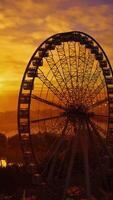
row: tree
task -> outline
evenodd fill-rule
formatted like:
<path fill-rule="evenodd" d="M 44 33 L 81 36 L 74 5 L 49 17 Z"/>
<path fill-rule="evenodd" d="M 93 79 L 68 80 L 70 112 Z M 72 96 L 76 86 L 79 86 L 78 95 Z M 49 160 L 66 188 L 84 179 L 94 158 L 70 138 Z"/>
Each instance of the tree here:
<path fill-rule="evenodd" d="M 0 147 L 6 148 L 7 144 L 7 137 L 2 133 L 0 133 Z"/>
<path fill-rule="evenodd" d="M 7 137 L 2 133 L 0 133 L 0 157 L 3 158 L 1 157 L 6 157 L 7 147 Z"/>

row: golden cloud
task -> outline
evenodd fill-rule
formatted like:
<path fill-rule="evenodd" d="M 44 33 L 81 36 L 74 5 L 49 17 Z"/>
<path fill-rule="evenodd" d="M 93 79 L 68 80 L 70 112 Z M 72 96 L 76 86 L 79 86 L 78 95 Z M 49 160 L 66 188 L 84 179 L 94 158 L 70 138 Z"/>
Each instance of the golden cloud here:
<path fill-rule="evenodd" d="M 51 35 L 60 32 L 75 30 L 79 30 L 90 34 L 102 45 L 110 60 L 113 66 L 113 54 L 112 56 L 113 48 L 113 35 L 112 37 L 113 29 L 113 5 L 109 5 L 105 4 L 101 5 L 90 5 L 82 6 L 82 1 L 80 1 L 80 5 L 73 1 L 63 0 L 62 2 L 59 0 L 54 1 L 50 0 L 45 0 L 41 1 L 31 0 L 16 1 L 12 0 L 8 0 L 0 2 L 0 7 L 1 11 L 0 16 L 0 53 L 1 65 L 0 72 L 1 76 L 0 81 L 0 86 L 1 90 L 9 91 L 13 95 L 15 91 L 19 91 L 19 88 L 24 71 L 27 64 L 29 60 L 35 49 L 42 42 Z"/>

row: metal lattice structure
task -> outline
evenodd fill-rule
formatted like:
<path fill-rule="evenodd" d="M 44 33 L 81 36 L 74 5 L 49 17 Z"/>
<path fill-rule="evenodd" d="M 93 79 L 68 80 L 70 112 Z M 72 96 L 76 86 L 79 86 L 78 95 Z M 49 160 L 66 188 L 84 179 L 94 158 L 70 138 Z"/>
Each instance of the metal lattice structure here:
<path fill-rule="evenodd" d="M 68 189 L 73 185 L 78 185 L 86 189 L 86 199 L 91 199 L 91 193 L 95 194 L 96 189 L 91 189 L 93 183 L 97 183 L 98 176 L 102 173 L 103 180 L 98 183 L 98 187 L 102 191 L 104 190 L 108 192 L 110 187 L 107 178 L 108 169 L 113 171 L 111 164 L 113 159 L 112 155 L 113 143 L 113 72 L 109 61 L 104 51 L 97 41 L 89 35 L 82 32 L 72 31 L 74 32 L 60 33 L 52 36 L 46 40 L 36 49 L 27 66 L 22 82 L 19 95 L 18 110 L 18 127 L 22 151 L 27 169 L 32 173 L 38 172 L 49 185 L 57 185 L 57 189 L 60 180 L 59 196 L 48 197 L 48 199 L 62 199 L 66 199 Z M 40 133 L 42 135 L 51 135 L 53 139 L 47 152 L 41 154 L 41 157 L 38 149 L 34 145 L 32 141 L 32 136 Z M 83 170 L 85 179 L 81 181 L 81 176 L 77 177 L 79 173 L 83 174 Z M 79 165 L 79 169 L 75 167 Z M 44 199 L 44 197 L 40 197 L 40 199 Z M 74 180 L 78 177 L 76 181 Z"/>

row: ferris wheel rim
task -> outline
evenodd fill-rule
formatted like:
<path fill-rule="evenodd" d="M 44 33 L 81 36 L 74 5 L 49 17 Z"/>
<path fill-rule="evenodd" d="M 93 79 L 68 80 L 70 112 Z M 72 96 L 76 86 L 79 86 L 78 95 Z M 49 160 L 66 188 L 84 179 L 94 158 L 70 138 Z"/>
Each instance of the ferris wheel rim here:
<path fill-rule="evenodd" d="M 23 77 L 21 86 L 19 95 L 18 110 L 19 112 L 20 106 L 20 96 L 22 92 L 22 88 L 25 78 L 27 72 L 31 62 L 32 62 L 33 59 L 35 55 L 40 49 L 43 45 L 44 44 L 48 41 L 49 41 L 49 39 L 55 38 L 57 35 L 58 39 L 60 36 L 64 36 L 65 34 L 69 35 L 67 34 L 80 34 L 84 35 L 88 37 L 88 39 L 90 39 L 97 45 L 104 55 L 110 69 L 112 73 L 112 77 L 113 75 L 113 74 L 112 70 L 111 65 L 107 56 L 103 49 L 100 45 L 94 38 L 87 34 L 79 31 L 70 31 L 72 32 L 63 33 L 59 33 L 52 36 L 45 40 L 36 50 L 32 56 L 27 66 L 26 70 L 24 74 L 24 77 Z M 19 129 L 20 141 L 21 139 L 21 133 Z M 20 123 L 19 120 L 19 116 L 18 118 L 18 128 Z M 30 110 L 30 101 L 28 105 L 29 107 L 28 109 Z M 29 137 L 31 137 L 30 134 L 30 126 L 29 129 Z M 30 97 L 32 93 L 32 90 L 30 90 Z M 28 123 L 30 123 L 30 118 L 29 116 Z M 34 75 L 33 80 L 34 82 L 35 77 Z M 31 146 L 32 148 L 32 143 Z M 33 154 L 33 149 L 32 152 Z M 30 139 L 31 141 L 31 138 Z"/>

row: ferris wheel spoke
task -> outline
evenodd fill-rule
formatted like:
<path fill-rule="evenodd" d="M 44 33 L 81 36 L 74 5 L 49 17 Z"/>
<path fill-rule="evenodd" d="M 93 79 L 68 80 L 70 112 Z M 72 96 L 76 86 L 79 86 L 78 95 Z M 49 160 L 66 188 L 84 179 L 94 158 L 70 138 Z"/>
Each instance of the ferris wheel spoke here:
<path fill-rule="evenodd" d="M 72 94 L 71 91 L 72 85 L 71 85 L 69 80 L 67 83 L 67 79 L 70 79 L 71 81 L 71 76 L 68 65 L 66 54 L 65 55 L 64 42 L 63 44 L 57 47 L 56 48 L 60 63 L 64 79 L 65 86 L 67 91 L 67 93 L 69 97 L 68 101 L 69 99 L 71 102 L 72 98 Z"/>
<path fill-rule="evenodd" d="M 82 96 L 84 89 L 84 81 L 85 75 L 86 61 L 86 48 L 84 47 L 83 51 L 82 49 L 83 53 L 82 51 L 83 57 L 81 61 L 82 70 L 81 71 L 81 80 L 80 93 L 81 93 L 80 98 L 81 103 L 83 100 L 83 96 Z"/>
<path fill-rule="evenodd" d="M 74 43 L 74 47 L 75 57 L 75 66 L 76 72 L 74 75 L 74 80 L 77 85 L 78 83 L 78 64 L 77 51 L 77 45 L 78 44 Z M 76 78 L 75 80 L 75 75 L 76 73 Z"/>
<path fill-rule="evenodd" d="M 51 155 L 50 155 L 49 156 L 49 160 L 48 158 L 46 165 L 45 163 L 45 167 L 42 173 L 43 175 L 48 169 L 48 178 L 47 176 L 48 181 L 52 178 L 52 174 L 54 169 L 53 169 L 55 164 L 57 159 L 56 154 L 58 154 L 60 148 L 62 144 L 64 139 L 62 137 L 60 140 L 55 142 L 54 145 L 54 146 L 52 144 L 52 147 L 56 147 L 54 148 L 56 149 L 52 148 L 51 147 L 52 152 L 51 150 Z M 50 169 L 49 170 L 49 166 L 51 163 Z M 54 160 L 54 165 L 53 163 Z M 52 166 L 53 168 L 51 169 Z M 49 153 L 50 154 L 50 151 Z"/>
<path fill-rule="evenodd" d="M 89 81 L 88 85 L 90 86 L 91 90 L 93 89 L 95 84 L 97 81 L 99 77 L 101 72 L 101 67 L 100 69 L 98 65 L 100 64 L 98 62 L 96 65 L 96 68 L 92 75 L 90 80 Z"/>
<path fill-rule="evenodd" d="M 104 88 L 105 86 L 105 81 L 103 79 L 100 84 L 93 90 L 92 91 L 91 95 L 93 98 L 94 99 L 99 95 Z"/>
<path fill-rule="evenodd" d="M 80 103 L 82 101 L 82 97 L 83 83 L 84 71 L 86 54 L 86 49 L 84 45 L 79 44 L 78 47 L 79 48 L 78 55 L 78 87 L 77 85 L 79 92 L 78 91 L 78 96 Z"/>
<path fill-rule="evenodd" d="M 84 97 L 84 101 L 86 101 L 86 99 L 89 99 L 88 104 L 88 106 L 91 106 L 98 95 L 101 94 L 101 93 L 105 86 L 105 81 L 102 80 L 101 83 L 95 88 L 91 90 L 93 91 L 88 92 L 90 93 L 85 96 Z"/>
<path fill-rule="evenodd" d="M 37 100 L 48 105 L 58 108 L 64 110 L 65 110 L 67 109 L 63 106 L 55 103 L 48 100 L 44 99 L 43 98 L 36 95 L 32 94 L 31 98 L 32 96 L 32 98 Z"/>
<path fill-rule="evenodd" d="M 63 172 L 64 168 L 66 164 L 67 158 L 67 154 L 68 154 L 71 147 L 72 142 L 71 139 L 69 140 L 64 153 L 64 157 L 61 161 L 60 165 L 58 169 L 57 175 L 58 179 L 59 177 Z"/>
<path fill-rule="evenodd" d="M 93 115 L 91 119 L 94 119 L 92 120 L 98 123 L 103 123 L 108 122 L 109 118 L 109 116 L 107 115 L 101 115 L 93 113 Z"/>
<path fill-rule="evenodd" d="M 75 88 L 76 82 L 78 85 L 78 66 L 77 68 L 78 63 L 77 48 L 77 44 L 74 42 L 67 42 L 68 46 L 69 66 L 69 70 L 70 74 L 69 75 L 70 79 L 69 77 L 70 89 L 73 103 L 74 103 L 76 99 L 77 102 L 77 97 L 78 95 L 77 96 L 78 93 L 76 88 L 75 90 L 76 86 Z"/>
<path fill-rule="evenodd" d="M 104 171 L 101 160 L 100 161 L 100 157 L 97 149 L 97 145 L 98 139 L 96 137 L 95 133 L 95 129 L 93 129 L 91 124 L 89 120 L 87 122 L 87 126 L 89 134 L 90 141 L 94 150 L 94 151 L 97 161 L 98 165 L 96 166 L 99 167 L 101 175 L 102 175 L 102 178 L 103 180 L 101 180 L 101 183 L 102 185 L 104 180 L 105 185 L 106 184 L 106 180 Z M 92 180 L 93 182 L 96 177 L 95 176 L 95 174 L 97 169 L 96 168 L 95 171 L 93 169 L 93 173 Z M 94 182 L 94 184 L 98 184 L 96 181 L 96 183 Z"/>
<path fill-rule="evenodd" d="M 81 84 L 81 89 L 82 87 L 84 77 L 84 73 L 86 61 L 86 50 L 85 46 L 80 45 L 79 56 L 79 62 L 80 74 L 81 74 L 80 78 Z"/>
<path fill-rule="evenodd" d="M 59 139 L 59 142 L 57 146 L 55 148 L 54 152 L 53 152 L 51 157 L 50 160 L 51 161 L 52 159 L 52 163 L 49 170 L 48 177 L 48 181 L 50 181 L 51 180 L 53 176 L 54 170 L 58 156 L 58 155 L 60 148 L 64 141 L 64 137 L 68 126 L 69 120 L 68 122 L 68 118 L 65 123 L 64 128 L 63 128 L 61 136 L 62 136 L 61 139 L 60 141 Z"/>
<path fill-rule="evenodd" d="M 61 95 L 63 94 L 58 90 L 58 88 L 54 86 L 52 82 L 45 76 L 43 72 L 39 69 L 38 73 L 38 77 L 43 83 L 44 84 L 45 84 L 48 89 L 56 96 L 57 96 L 58 99 L 61 100 L 65 97 Z"/>
<path fill-rule="evenodd" d="M 77 75 L 77 69 L 78 71 L 77 66 L 77 57 L 76 53 L 77 55 L 76 50 L 76 43 L 72 42 L 68 42 L 68 45 L 69 57 L 70 71 L 71 75 L 70 79 L 74 79 Z"/>
<path fill-rule="evenodd" d="M 77 99 L 79 99 L 79 90 L 80 86 L 79 79 L 80 73 L 79 66 L 79 62 L 80 48 L 80 44 L 78 42 L 77 47 L 77 53 L 78 51 L 77 60 L 77 73 L 76 86 Z"/>
<path fill-rule="evenodd" d="M 103 99 L 99 101 L 98 101 L 87 107 L 88 110 L 99 106 L 108 102 L 108 98 L 107 97 Z"/>
<path fill-rule="evenodd" d="M 85 177 L 86 187 L 86 191 L 87 199 L 90 200 L 91 195 L 91 191 L 89 190 L 91 190 L 90 185 L 90 169 L 89 164 L 89 160 L 88 156 L 89 158 L 88 151 L 88 138 L 89 140 L 88 135 L 87 133 L 86 135 L 87 131 L 87 126 L 86 122 L 82 122 L 84 123 L 81 123 L 81 133 L 80 138 L 82 149 L 84 161 Z"/>
<path fill-rule="evenodd" d="M 49 165 L 51 162 L 55 154 L 56 151 L 58 151 L 56 150 L 60 148 L 60 146 L 64 140 L 64 139 L 61 135 L 61 138 L 60 138 L 56 136 L 52 142 L 52 144 L 49 149 L 48 149 L 46 154 L 45 157 L 44 163 L 46 163 L 45 166 L 44 171 L 43 169 L 42 173 L 43 175 L 46 171 L 47 172 Z M 60 127 L 59 133 L 60 131 L 61 133 L 64 129 L 64 123 L 63 125 L 59 124 L 58 125 L 63 128 L 62 129 L 62 131 Z M 55 129 L 54 127 L 54 131 L 57 135 L 57 133 Z M 66 123 L 66 120 L 63 122 Z"/>
<path fill-rule="evenodd" d="M 63 129 L 64 131 L 64 124 L 66 123 L 66 119 L 64 120 L 57 120 L 57 124 L 54 124 L 53 127 L 54 132 L 57 134 L 57 129 L 56 131 L 57 128 L 55 127 L 58 127 L 58 133 L 61 132 L 61 134 Z M 52 152 L 54 151 L 54 147 L 57 145 L 58 139 L 56 136 L 55 142 L 53 142 L 52 146 L 51 146 L 46 155 L 48 155 L 45 157 L 48 157 L 51 153 Z M 62 121 L 63 121 L 63 122 L 62 123 Z"/>
<path fill-rule="evenodd" d="M 94 58 L 90 52 L 89 50 L 88 54 L 89 52 L 88 57 L 84 71 L 84 74 L 82 86 L 82 96 L 86 95 L 86 91 L 88 94 L 89 90 L 89 84 L 88 84 L 91 77 L 91 73 L 94 63 Z M 83 99 L 82 100 L 85 102 Z"/>
<path fill-rule="evenodd" d="M 105 142 L 102 138 L 97 128 L 95 127 L 97 127 L 94 122 L 93 123 L 90 119 L 89 121 L 90 122 L 92 129 L 93 127 L 94 132 L 96 135 L 100 143 L 103 147 L 112 160 L 113 162 L 113 154 L 109 151 Z"/>
<path fill-rule="evenodd" d="M 61 73 L 59 69 L 60 65 L 58 66 L 59 65 L 55 62 L 52 52 L 50 52 L 50 56 L 46 58 L 47 64 L 48 62 L 49 67 L 51 70 L 53 74 L 53 75 L 57 82 L 62 92 L 64 92 L 64 86 L 65 86 L 64 82 L 64 78 L 63 78 Z"/>
<path fill-rule="evenodd" d="M 88 52 L 88 56 L 85 68 L 84 73 L 84 80 L 83 84 L 86 89 L 88 85 L 88 84 L 91 74 L 92 68 L 94 64 L 94 57 L 90 52 L 89 50 Z"/>
<path fill-rule="evenodd" d="M 87 96 L 90 96 L 92 94 L 92 90 L 94 90 L 95 86 L 96 83 L 101 73 L 101 69 L 97 66 L 100 64 L 97 63 L 95 71 L 93 72 L 88 82 L 87 87 L 84 98 Z"/>
<path fill-rule="evenodd" d="M 77 151 L 77 139 L 75 136 L 73 141 L 72 139 L 71 152 L 71 156 L 70 157 L 68 169 L 66 178 L 65 183 L 64 189 L 63 200 L 65 200 L 66 196 L 66 192 L 69 186 L 69 184 L 71 177 L 73 167 L 75 159 L 75 158 Z"/>
<path fill-rule="evenodd" d="M 97 130 L 99 131 L 101 137 L 102 136 L 104 139 L 106 137 L 106 133 L 105 129 L 100 126 L 100 125 L 95 122 L 94 123 L 94 119 L 93 122 L 91 119 L 91 121 L 94 125 Z"/>
<path fill-rule="evenodd" d="M 91 120 L 89 120 L 89 122 L 94 131 L 94 134 L 96 130 L 96 133 L 98 132 L 98 134 L 99 134 L 101 138 L 105 138 L 106 136 L 106 131 L 101 127 L 93 121 Z M 96 135 L 97 135 L 97 134 L 96 134 Z"/>
<path fill-rule="evenodd" d="M 98 114 L 93 113 L 93 117 L 98 117 L 105 118 L 106 119 L 110 117 L 108 115 L 104 115 Z M 97 118 L 97 120 L 98 120 L 98 119 Z"/>
<path fill-rule="evenodd" d="M 69 64 L 70 68 L 69 66 L 70 70 L 69 68 L 70 74 L 70 80 L 68 81 L 71 81 L 71 86 L 72 94 L 73 98 L 72 96 L 73 102 L 75 100 L 76 96 L 74 85 L 74 79 L 72 77 L 74 76 L 75 77 L 77 73 L 77 69 L 76 68 L 77 64 L 76 55 L 76 50 L 75 43 L 71 42 L 68 42 L 68 46 L 69 58 Z"/>
<path fill-rule="evenodd" d="M 44 118 L 32 120 L 29 122 L 34 123 L 36 123 L 46 121 L 57 119 L 59 119 L 63 117 L 65 117 L 65 115 L 63 114 L 61 115 L 55 116 Z"/>
<path fill-rule="evenodd" d="M 59 132 L 60 134 L 64 126 L 66 118 L 60 118 L 60 120 L 56 119 L 57 120 L 52 120 L 50 125 L 50 129 L 52 129 L 54 133 L 58 134 L 59 136 Z"/>
<path fill-rule="evenodd" d="M 67 102 L 65 103 L 70 103 L 69 96 L 68 98 L 69 94 L 67 97 L 67 93 L 66 86 L 65 88 L 66 83 L 68 83 L 69 80 L 70 82 L 69 76 L 66 81 L 66 82 L 65 84 L 65 82 L 63 79 L 62 82 L 64 82 L 64 84 L 62 84 L 63 86 L 62 87 L 62 91 L 59 90 L 61 88 L 58 88 L 58 89 L 61 95 L 60 94 L 61 99 L 65 102 L 63 103 Z M 53 80 L 54 76 L 53 75 L 50 81 L 52 84 Z M 49 92 L 49 87 L 48 90 Z M 55 76 L 56 76 L 56 75 L 55 74 Z M 53 83 L 53 85 L 54 85 L 54 84 Z M 56 85 L 55 86 L 56 88 Z"/>

